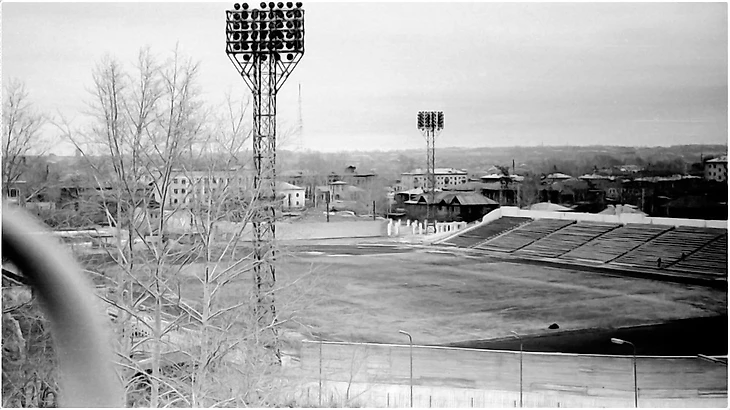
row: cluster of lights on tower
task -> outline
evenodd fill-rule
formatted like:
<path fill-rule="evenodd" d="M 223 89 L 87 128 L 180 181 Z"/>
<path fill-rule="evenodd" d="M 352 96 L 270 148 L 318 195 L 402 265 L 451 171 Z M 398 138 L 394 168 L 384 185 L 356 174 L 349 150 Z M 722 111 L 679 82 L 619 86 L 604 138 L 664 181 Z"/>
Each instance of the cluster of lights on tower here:
<path fill-rule="evenodd" d="M 441 131 L 444 127 L 444 113 L 441 111 L 419 111 L 417 117 L 418 125 L 418 129 L 422 131 L 431 130 Z"/>
<path fill-rule="evenodd" d="M 227 10 L 227 53 L 240 54 L 244 61 L 252 60 L 256 56 L 264 61 L 269 58 L 279 61 L 290 61 L 295 59 L 295 55 L 304 51 L 304 31 L 302 3 L 262 2 L 259 9 L 249 9 L 249 4 L 234 4 L 234 10 Z"/>

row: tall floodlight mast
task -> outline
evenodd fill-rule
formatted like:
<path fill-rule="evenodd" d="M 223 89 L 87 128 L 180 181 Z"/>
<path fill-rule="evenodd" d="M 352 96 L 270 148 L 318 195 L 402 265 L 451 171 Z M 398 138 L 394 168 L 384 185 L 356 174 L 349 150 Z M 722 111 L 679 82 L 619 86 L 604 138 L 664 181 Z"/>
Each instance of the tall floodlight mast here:
<path fill-rule="evenodd" d="M 429 199 L 427 207 L 426 222 L 428 223 L 431 218 L 430 210 L 435 201 L 435 187 L 436 183 L 435 176 L 435 137 L 444 129 L 444 113 L 441 111 L 418 111 L 418 128 L 426 139 L 427 145 L 426 186 L 429 193 Z M 431 223 L 435 223 L 435 214 L 434 219 Z"/>
<path fill-rule="evenodd" d="M 256 298 L 255 314 L 260 329 L 270 329 L 264 339 L 266 345 L 273 349 L 279 359 L 275 301 L 273 292 L 276 279 L 274 261 L 275 257 L 276 183 L 275 167 L 276 153 L 276 94 L 304 54 L 304 11 L 301 3 L 262 2 L 259 9 L 251 8 L 245 3 L 234 3 L 234 10 L 226 10 L 226 54 L 253 93 L 253 157 L 255 170 L 254 183 L 254 210 L 252 214 L 254 266 L 254 282 Z"/>

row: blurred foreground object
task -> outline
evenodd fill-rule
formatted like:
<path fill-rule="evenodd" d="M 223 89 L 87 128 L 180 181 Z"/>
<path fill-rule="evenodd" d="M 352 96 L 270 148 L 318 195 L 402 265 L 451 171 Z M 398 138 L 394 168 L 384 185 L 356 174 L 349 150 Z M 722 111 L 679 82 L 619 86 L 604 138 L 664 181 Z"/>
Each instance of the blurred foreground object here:
<path fill-rule="evenodd" d="M 113 356 L 105 330 L 103 314 L 94 308 L 94 295 L 79 266 L 60 246 L 51 239 L 51 233 L 21 210 L 3 203 L 2 214 L 2 255 L 15 265 L 28 280 L 39 298 L 50 321 L 61 377 L 59 382 L 61 390 L 59 402 L 64 407 L 123 407 L 123 390 L 113 367 Z"/>

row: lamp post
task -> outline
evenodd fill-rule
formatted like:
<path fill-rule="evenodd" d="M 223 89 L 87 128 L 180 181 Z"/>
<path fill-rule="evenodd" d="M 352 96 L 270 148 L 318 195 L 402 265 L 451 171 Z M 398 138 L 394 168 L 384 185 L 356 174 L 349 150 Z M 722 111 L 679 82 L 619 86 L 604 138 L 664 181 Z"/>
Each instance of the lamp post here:
<path fill-rule="evenodd" d="M 426 217 L 424 226 L 428 232 L 428 221 L 433 217 L 434 230 L 435 229 L 436 215 L 431 215 L 430 208 L 434 206 L 435 198 L 435 186 L 436 182 L 435 175 L 435 137 L 444 129 L 444 115 L 443 111 L 419 111 L 417 117 L 417 126 L 426 139 L 427 145 L 426 183 L 423 185 L 429 189 L 429 194 L 427 202 Z"/>
<path fill-rule="evenodd" d="M 253 190 L 256 205 L 252 215 L 254 288 L 257 301 L 254 308 L 259 328 L 270 329 L 271 333 L 264 344 L 274 349 L 277 361 L 281 363 L 276 323 L 277 318 L 274 300 L 275 278 L 275 229 L 276 213 L 280 212 L 276 194 L 276 95 L 304 54 L 304 13 L 301 2 L 260 2 L 260 10 L 245 3 L 235 3 L 232 10 L 226 10 L 226 54 L 253 94 L 253 160 L 255 171 Z"/>
<path fill-rule="evenodd" d="M 616 338 L 610 338 L 611 342 L 618 345 L 627 344 L 631 345 L 633 349 L 633 365 L 634 385 L 635 407 L 639 408 L 638 407 L 638 388 L 637 379 L 636 356 L 636 346 L 632 343 L 628 341 Z"/>
<path fill-rule="evenodd" d="M 410 349 L 409 347 L 410 357 L 410 407 L 413 407 L 413 342 L 412 337 L 409 333 L 399 329 L 399 333 L 406 335 L 409 339 Z"/>
<path fill-rule="evenodd" d="M 520 343 L 520 353 L 519 357 L 520 365 L 520 407 L 523 407 L 523 343 L 521 338 L 518 333 L 514 332 L 516 331 L 511 331 L 514 337 L 518 339 Z"/>

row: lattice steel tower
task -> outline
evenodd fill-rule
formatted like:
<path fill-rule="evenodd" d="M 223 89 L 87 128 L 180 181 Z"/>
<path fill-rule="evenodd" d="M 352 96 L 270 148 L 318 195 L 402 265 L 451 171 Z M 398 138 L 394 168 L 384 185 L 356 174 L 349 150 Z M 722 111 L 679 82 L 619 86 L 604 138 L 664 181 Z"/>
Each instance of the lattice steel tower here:
<path fill-rule="evenodd" d="M 428 222 L 431 218 L 430 210 L 435 200 L 435 187 L 436 183 L 435 176 L 435 137 L 443 130 L 444 124 L 444 115 L 442 111 L 418 111 L 418 128 L 426 139 L 427 145 L 427 155 L 426 176 L 427 186 L 429 194 L 429 204 L 427 207 L 426 221 Z M 435 219 L 431 222 L 435 223 Z"/>
<path fill-rule="evenodd" d="M 272 329 L 264 339 L 266 345 L 274 349 L 279 359 L 275 301 L 273 292 L 276 280 L 274 259 L 276 255 L 275 242 L 275 224 L 277 208 L 275 164 L 276 160 L 276 94 L 304 54 L 304 13 L 301 2 L 273 3 L 262 2 L 259 9 L 249 9 L 249 4 L 234 4 L 234 10 L 226 10 L 226 53 L 253 93 L 253 157 L 255 170 L 254 183 L 254 210 L 252 214 L 255 292 L 257 300 L 255 314 L 260 329 Z"/>

